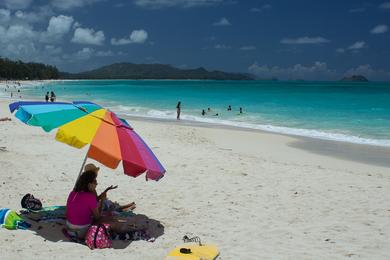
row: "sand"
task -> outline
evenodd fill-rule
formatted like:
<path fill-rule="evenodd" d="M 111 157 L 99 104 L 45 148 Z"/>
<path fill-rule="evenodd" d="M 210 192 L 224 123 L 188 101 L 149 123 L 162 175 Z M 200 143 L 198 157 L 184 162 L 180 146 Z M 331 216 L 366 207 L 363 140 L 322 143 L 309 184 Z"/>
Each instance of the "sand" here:
<path fill-rule="evenodd" d="M 2 259 L 101 259 L 109 257 L 113 259 L 162 259 L 173 248 L 182 243 L 181 238 L 185 235 L 200 236 L 203 242 L 216 244 L 221 252 L 220 259 L 390 259 L 390 170 L 390 152 L 388 148 L 339 143 L 253 131 L 215 127 L 194 126 L 183 122 L 160 122 L 133 118 L 130 123 L 150 146 L 167 170 L 166 176 L 158 182 L 146 182 L 143 176 L 134 179 L 123 174 L 120 166 L 115 171 L 97 163 L 101 167 L 98 190 L 102 191 L 106 186 L 119 184 L 118 189 L 110 192 L 109 197 L 120 202 L 137 202 L 136 212 L 160 222 L 164 227 L 164 233 L 153 243 L 142 241 L 127 243 L 116 241 L 115 248 L 93 251 L 82 245 L 68 242 L 59 230 L 59 224 L 34 223 L 35 227 L 41 225 L 39 232 L 0 229 L 0 247 Z M 64 205 L 68 194 L 73 185 L 87 150 L 79 150 L 55 141 L 55 131 L 46 134 L 42 129 L 25 125 L 9 114 L 7 106 L 9 99 L 0 99 L 0 117 L 12 117 L 12 121 L 0 122 L 0 159 L 1 192 L 0 206 L 19 210 L 21 197 L 28 192 L 42 200 L 45 205 Z"/>

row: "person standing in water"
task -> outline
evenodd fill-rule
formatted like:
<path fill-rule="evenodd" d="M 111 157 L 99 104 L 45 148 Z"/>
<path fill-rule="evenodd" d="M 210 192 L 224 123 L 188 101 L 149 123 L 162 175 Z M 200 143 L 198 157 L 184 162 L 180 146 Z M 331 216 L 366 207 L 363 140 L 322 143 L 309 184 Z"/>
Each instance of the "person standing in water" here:
<path fill-rule="evenodd" d="M 242 114 L 243 113 L 242 108 L 241 106 L 239 109 L 239 113 Z"/>
<path fill-rule="evenodd" d="M 177 111 L 177 120 L 180 120 L 181 106 L 181 101 L 179 101 L 176 107 Z"/>
<path fill-rule="evenodd" d="M 50 101 L 53 102 L 56 100 L 56 96 L 53 90 L 52 92 L 51 90 Z"/>
<path fill-rule="evenodd" d="M 48 102 L 49 100 L 49 92 L 47 92 L 45 96 L 45 101 Z"/>

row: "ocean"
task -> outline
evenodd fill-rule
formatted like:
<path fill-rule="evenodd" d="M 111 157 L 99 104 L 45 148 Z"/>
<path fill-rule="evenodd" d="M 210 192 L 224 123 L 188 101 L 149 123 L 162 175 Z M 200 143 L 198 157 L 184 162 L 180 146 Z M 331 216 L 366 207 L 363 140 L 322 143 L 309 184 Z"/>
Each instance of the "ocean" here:
<path fill-rule="evenodd" d="M 45 91 L 54 91 L 60 100 L 86 100 L 98 103 L 123 116 L 133 116 L 163 119 L 176 119 L 176 103 L 181 100 L 183 120 L 255 129 L 287 134 L 339 141 L 384 146 L 390 146 L 390 83 L 370 82 L 333 82 L 279 81 L 232 81 L 188 80 L 82 80 L 73 81 L 54 82 L 44 86 L 28 87 L 22 90 L 23 97 L 40 98 L 44 100 Z M 226 110 L 230 104 L 232 111 Z M 207 114 L 202 116 L 203 108 Z M 243 113 L 238 113 L 241 106 Z M 211 112 L 206 112 L 209 107 Z"/>

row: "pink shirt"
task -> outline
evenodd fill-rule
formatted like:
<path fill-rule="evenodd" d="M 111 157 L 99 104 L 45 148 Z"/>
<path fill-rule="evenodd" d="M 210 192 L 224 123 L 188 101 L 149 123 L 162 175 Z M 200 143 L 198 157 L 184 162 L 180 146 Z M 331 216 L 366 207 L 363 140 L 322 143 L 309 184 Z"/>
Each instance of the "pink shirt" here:
<path fill-rule="evenodd" d="M 72 191 L 69 195 L 67 200 L 67 204 L 66 217 L 67 221 L 74 225 L 85 225 L 92 224 L 93 218 L 93 210 L 97 208 L 98 204 L 97 199 L 95 194 L 88 192 L 78 192 Z"/>

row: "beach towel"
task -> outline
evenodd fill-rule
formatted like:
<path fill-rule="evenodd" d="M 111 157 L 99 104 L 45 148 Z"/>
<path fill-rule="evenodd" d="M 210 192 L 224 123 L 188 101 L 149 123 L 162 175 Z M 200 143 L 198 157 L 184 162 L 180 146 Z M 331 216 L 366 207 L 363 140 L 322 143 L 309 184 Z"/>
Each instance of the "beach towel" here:
<path fill-rule="evenodd" d="M 5 228 L 8 229 L 14 230 L 15 229 L 26 229 L 30 227 L 31 227 L 31 225 L 25 221 L 24 220 L 24 219 L 13 210 L 11 210 L 7 208 L 1 208 L 0 211 L 0 226 Z"/>
<path fill-rule="evenodd" d="M 41 208 L 43 209 L 37 210 L 25 210 L 21 211 L 21 214 L 32 220 L 37 221 L 54 221 L 58 220 L 60 221 L 65 219 L 66 206 L 50 206 L 46 207 Z"/>
<path fill-rule="evenodd" d="M 48 206 L 38 210 L 23 210 L 22 209 L 21 214 L 32 220 L 37 221 L 63 220 L 66 219 L 65 213 L 66 211 L 66 206 Z M 113 215 L 123 217 L 131 217 L 137 215 L 131 211 L 120 211 L 122 212 L 114 211 L 109 212 Z"/>

